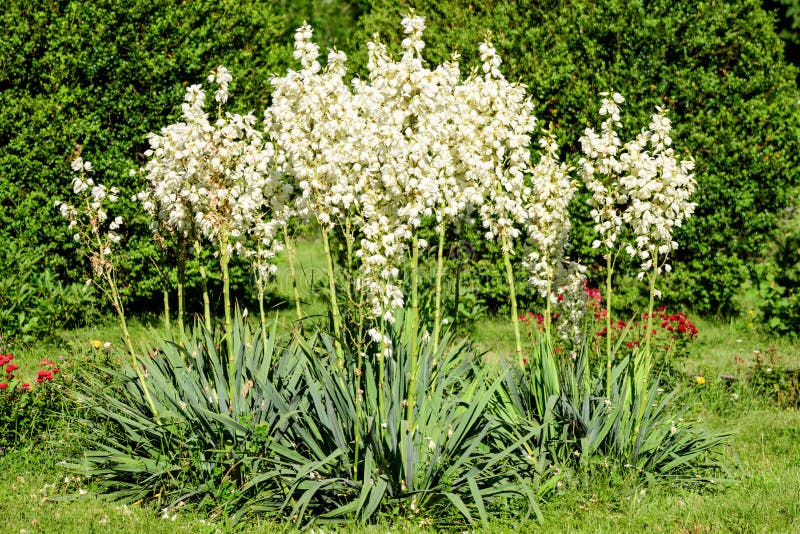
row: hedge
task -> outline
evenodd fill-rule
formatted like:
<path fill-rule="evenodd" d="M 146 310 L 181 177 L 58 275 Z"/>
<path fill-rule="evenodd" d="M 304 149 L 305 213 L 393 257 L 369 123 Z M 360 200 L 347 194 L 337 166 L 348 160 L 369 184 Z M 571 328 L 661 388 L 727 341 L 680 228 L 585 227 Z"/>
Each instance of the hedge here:
<path fill-rule="evenodd" d="M 667 296 L 708 314 L 733 312 L 742 283 L 755 275 L 755 266 L 764 256 L 781 211 L 794 200 L 789 192 L 800 181 L 798 141 L 800 110 L 795 68 L 783 60 L 783 46 L 774 29 L 774 19 L 754 0 L 673 2 L 669 0 L 639 1 L 482 1 L 389 0 L 372 3 L 360 21 L 361 29 L 351 39 L 358 43 L 378 31 L 386 42 L 397 42 L 399 16 L 411 9 L 427 18 L 426 52 L 432 63 L 446 60 L 454 48 L 461 53 L 463 66 L 477 64 L 478 45 L 487 29 L 504 60 L 503 73 L 528 85 L 542 124 L 554 123 L 566 152 L 578 153 L 578 138 L 587 123 L 596 124 L 597 93 L 614 89 L 627 97 L 625 109 L 629 135 L 645 124 L 657 104 L 671 109 L 675 144 L 696 157 L 698 186 L 696 215 L 677 237 L 681 245 Z M 586 224 L 575 227 L 576 254 L 592 266 L 603 262 L 587 245 L 591 242 L 590 227 Z M 584 211 L 579 202 L 575 204 L 576 216 Z"/>

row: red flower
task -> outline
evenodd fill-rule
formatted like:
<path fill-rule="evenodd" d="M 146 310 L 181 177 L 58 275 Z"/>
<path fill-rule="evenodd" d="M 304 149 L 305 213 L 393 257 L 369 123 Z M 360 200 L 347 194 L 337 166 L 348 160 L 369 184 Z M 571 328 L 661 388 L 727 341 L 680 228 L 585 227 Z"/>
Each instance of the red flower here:
<path fill-rule="evenodd" d="M 22 383 L 21 386 L 22 389 L 27 391 L 31 389 L 31 385 L 29 383 L 25 382 L 26 383 Z"/>
<path fill-rule="evenodd" d="M 11 373 L 20 368 L 15 364 L 8 364 L 5 369 L 6 373 Z"/>
<path fill-rule="evenodd" d="M 0 390 L 4 390 L 8 388 L 8 384 L 6 383 L 0 383 Z"/>
<path fill-rule="evenodd" d="M 38 372 L 37 377 L 37 382 L 41 383 L 46 380 L 53 380 L 53 376 L 54 377 L 52 372 L 47 370 L 42 370 Z"/>

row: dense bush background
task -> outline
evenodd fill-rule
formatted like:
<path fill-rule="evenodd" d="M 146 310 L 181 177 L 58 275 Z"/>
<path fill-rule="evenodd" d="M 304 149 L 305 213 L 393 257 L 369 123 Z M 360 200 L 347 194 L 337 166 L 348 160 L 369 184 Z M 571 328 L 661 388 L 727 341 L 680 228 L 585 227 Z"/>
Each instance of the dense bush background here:
<path fill-rule="evenodd" d="M 35 2 L 9 0 L 0 14 L 4 34 L 0 45 L 0 242 L 16 241 L 20 247 L 34 249 L 41 253 L 38 269 L 51 269 L 66 281 L 83 281 L 88 271 L 86 259 L 77 257 L 69 232 L 53 206 L 54 199 L 71 197 L 69 161 L 79 154 L 93 162 L 102 182 L 120 187 L 124 194 L 116 212 L 125 218 L 130 245 L 119 273 L 124 273 L 123 290 L 149 302 L 158 293 L 160 285 L 146 223 L 129 197 L 143 186 L 127 176 L 129 170 L 140 166 L 148 132 L 156 131 L 177 119 L 186 85 L 203 82 L 211 68 L 224 63 L 233 74 L 231 111 L 261 113 L 269 101 L 269 74 L 281 72 L 292 63 L 291 51 L 294 28 L 307 19 L 331 30 L 320 38 L 324 47 L 332 44 L 337 32 L 346 31 L 349 19 L 358 13 L 342 2 L 321 11 L 312 9 L 312 1 L 286 2 L 225 0 L 214 2 L 179 2 L 167 0 L 116 0 Z M 16 268 L 12 265 L 0 265 L 2 279 Z"/>
<path fill-rule="evenodd" d="M 567 3 L 558 1 L 470 1 L 396 0 L 375 3 L 361 21 L 362 34 L 353 36 L 357 43 L 378 30 L 388 42 L 397 42 L 399 15 L 411 8 L 427 17 L 427 56 L 434 62 L 446 59 L 453 48 L 461 52 L 464 66 L 477 63 L 477 45 L 485 29 L 492 31 L 494 43 L 504 59 L 503 73 L 528 85 L 542 124 L 555 123 L 566 151 L 577 153 L 577 141 L 587 120 L 596 125 L 597 92 L 613 89 L 622 93 L 628 100 L 624 108 L 630 135 L 645 124 L 655 105 L 665 105 L 671 109 L 676 147 L 685 148 L 697 159 L 698 205 L 695 216 L 677 237 L 680 245 L 669 295 L 706 314 L 731 312 L 742 283 L 755 273 L 754 264 L 762 259 L 782 208 L 792 201 L 788 191 L 798 182 L 798 128 L 800 121 L 795 69 L 784 61 L 782 44 L 775 31 L 773 19 L 756 0 L 675 2 L 664 0 L 645 2 L 575 0 Z M 590 248 L 590 226 L 576 227 L 577 252 L 589 265 L 603 262 Z M 575 213 L 586 211 L 576 202 Z"/>
<path fill-rule="evenodd" d="M 433 63 L 446 59 L 452 49 L 460 50 L 464 66 L 476 65 L 478 44 L 487 28 L 505 61 L 504 73 L 529 85 L 541 124 L 554 123 L 567 152 L 576 153 L 577 140 L 588 120 L 596 124 L 597 92 L 613 89 L 625 94 L 628 135 L 644 124 L 656 105 L 665 103 L 673 112 L 676 145 L 696 156 L 699 186 L 697 215 L 678 237 L 681 244 L 669 295 L 707 314 L 730 312 L 742 282 L 752 277 L 784 207 L 792 201 L 789 192 L 797 182 L 798 95 L 795 68 L 786 63 L 772 19 L 756 0 L 669 2 L 525 1 L 342 0 L 181 2 L 164 0 L 122 0 L 30 2 L 9 0 L 0 16 L 5 33 L 0 49 L 0 240 L 41 254 L 37 267 L 54 271 L 66 283 L 82 281 L 86 271 L 52 202 L 69 196 L 69 161 L 78 154 L 92 161 L 104 182 L 121 187 L 127 197 L 142 186 L 128 178 L 128 170 L 141 164 L 146 134 L 176 120 L 186 84 L 202 82 L 210 68 L 224 63 L 234 75 L 232 109 L 262 111 L 269 99 L 269 75 L 290 67 L 294 28 L 306 19 L 314 25 L 322 48 L 335 45 L 351 54 L 351 71 L 364 73 L 364 43 L 376 30 L 390 43 L 398 43 L 400 15 L 412 8 L 427 18 L 428 56 Z M 151 257 L 156 257 L 144 221 L 126 197 L 119 209 L 127 221 L 131 246 L 125 258 L 123 287 L 147 303 L 158 297 L 159 279 Z M 466 281 L 490 309 L 505 301 L 494 278 L 502 272 L 491 249 L 465 231 L 456 238 L 470 242 Z M 590 265 L 600 261 L 589 247 L 589 229 L 586 225 L 576 228 L 577 254 Z M 10 267 L 0 264 L 0 278 Z"/>

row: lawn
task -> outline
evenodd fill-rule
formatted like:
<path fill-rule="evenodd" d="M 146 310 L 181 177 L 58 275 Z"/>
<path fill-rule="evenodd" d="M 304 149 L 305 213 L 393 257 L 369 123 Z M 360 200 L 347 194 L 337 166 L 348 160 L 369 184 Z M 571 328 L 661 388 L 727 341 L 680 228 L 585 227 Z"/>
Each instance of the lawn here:
<path fill-rule="evenodd" d="M 703 426 L 730 433 L 727 457 L 730 481 L 714 486 L 686 487 L 655 484 L 611 470 L 607 476 L 584 480 L 579 477 L 567 478 L 542 504 L 543 523 L 494 518 L 488 532 L 520 532 L 542 530 L 549 532 L 617 532 L 621 531 L 688 532 L 787 532 L 800 530 L 800 413 L 795 408 L 778 405 L 768 393 L 755 391 L 744 381 L 759 351 L 775 359 L 773 371 L 797 366 L 800 344 L 784 339 L 769 339 L 744 318 L 726 322 L 697 320 L 699 333 L 684 367 L 688 376 L 700 375 L 707 379 L 704 385 L 687 378 L 683 385 L 689 392 Z M 0 461 L 5 483 L 0 487 L 0 532 L 223 532 L 232 530 L 223 518 L 197 517 L 191 510 L 165 515 L 156 503 L 124 505 L 108 501 L 60 464 L 66 457 L 79 454 L 71 440 L 73 421 L 68 413 L 34 443 L 3 451 Z M 121 343 L 117 329 L 111 324 L 73 331 L 63 331 L 53 341 L 17 352 L 17 362 L 33 364 L 43 358 L 60 361 L 66 382 L 76 367 L 91 363 Z M 511 333 L 501 317 L 478 322 L 474 337 L 484 350 L 500 354 L 512 351 Z M 378 525 L 325 527 L 325 532 L 433 531 L 424 519 L 382 516 Z M 290 525 L 261 520 L 247 523 L 248 532 L 293 532 Z M 154 335 L 152 328 L 136 322 L 132 330 L 136 339 Z M 113 344 L 111 349 L 95 348 L 91 342 L 98 340 Z M 721 375 L 735 376 L 738 380 L 729 384 Z"/>

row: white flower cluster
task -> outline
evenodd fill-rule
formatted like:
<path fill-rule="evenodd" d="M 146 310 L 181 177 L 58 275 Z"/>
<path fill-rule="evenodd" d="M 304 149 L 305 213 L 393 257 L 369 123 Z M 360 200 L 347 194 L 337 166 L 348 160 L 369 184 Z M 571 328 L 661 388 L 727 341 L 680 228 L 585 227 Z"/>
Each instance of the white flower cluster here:
<path fill-rule="evenodd" d="M 549 299 L 554 312 L 558 316 L 557 329 L 563 337 L 577 337 L 580 333 L 579 324 L 585 310 L 586 295 L 584 289 L 585 267 L 566 258 L 570 248 L 569 233 L 571 226 L 568 207 L 578 185 L 570 179 L 570 168 L 558 159 L 558 145 L 554 136 L 550 133 L 538 141 L 542 152 L 540 161 L 533 167 L 530 196 L 526 201 L 526 229 L 530 250 L 523 262 L 529 273 L 529 280 L 543 298 Z"/>
<path fill-rule="evenodd" d="M 592 195 L 590 201 L 595 228 L 601 238 L 592 244 L 596 247 L 602 245 L 609 249 L 613 248 L 625 230 L 626 234 L 622 244 L 627 254 L 638 259 L 640 263 L 639 278 L 651 271 L 658 273 L 671 270 L 665 259 L 679 245 L 672 238 L 673 230 L 680 226 L 694 211 L 696 204 L 689 200 L 697 185 L 692 172 L 695 163 L 690 159 L 678 161 L 671 145 L 671 125 L 664 108 L 658 108 L 649 125 L 634 139 L 623 145 L 613 128 L 619 125 L 619 106 L 624 100 L 620 95 L 603 93 L 600 114 L 606 116 L 599 135 L 589 127 L 581 141 L 585 156 L 581 161 L 581 173 Z"/>
<path fill-rule="evenodd" d="M 217 245 L 227 247 L 227 254 L 235 251 L 255 256 L 267 271 L 273 270 L 268 261 L 281 246 L 276 239 L 276 228 L 280 228 L 281 218 L 287 216 L 286 204 L 292 193 L 292 187 L 283 180 L 275 165 L 275 150 L 256 127 L 257 118 L 251 113 L 244 115 L 223 113 L 222 109 L 228 98 L 228 84 L 233 79 L 225 67 L 220 66 L 209 75 L 208 81 L 217 85 L 214 95 L 219 110 L 216 119 L 210 118 L 205 109 L 206 93 L 201 85 L 188 86 L 182 108 L 183 121 L 164 127 L 159 134 L 149 134 L 150 147 L 144 154 L 149 158 L 143 170 L 148 187 L 136 196 L 153 219 L 151 225 L 153 232 L 173 234 L 185 239 L 205 238 Z M 255 251 L 249 251 L 246 245 L 249 235 L 255 236 Z"/>
<path fill-rule="evenodd" d="M 283 246 L 278 236 L 290 218 L 313 214 L 327 233 L 337 226 L 356 229 L 361 239 L 355 252 L 361 263 L 356 287 L 368 296 L 372 315 L 393 321 L 393 310 L 405 304 L 399 267 L 411 247 L 427 247 L 416 231 L 430 220 L 442 227 L 477 214 L 487 239 L 499 240 L 505 252 L 512 255 L 519 244 L 529 247 L 523 261 L 536 288 L 561 315 L 564 325 L 576 323 L 583 308 L 583 267 L 568 260 L 570 223 L 567 207 L 577 189 L 569 168 L 559 160 L 557 141 L 550 131 L 539 140 L 541 156 L 536 164 L 531 163 L 531 139 L 537 123 L 525 86 L 507 81 L 499 70 L 502 62 L 489 39 L 480 45 L 481 65 L 462 81 L 457 56 L 431 69 L 422 58 L 424 19 L 411 14 L 403 18 L 402 56 L 395 60 L 377 38 L 368 44 L 368 77 L 346 82 L 346 55 L 332 49 L 323 68 L 311 27 L 305 24 L 295 32 L 295 57 L 302 67 L 272 79 L 272 105 L 263 113 L 268 140 L 255 128 L 255 116 L 223 113 L 232 76 L 220 66 L 207 79 L 216 86 L 217 119 L 209 119 L 205 109 L 205 91 L 198 85 L 187 88 L 182 120 L 151 136 L 145 173 L 149 188 L 137 196 L 154 218 L 154 230 L 193 239 L 201 237 L 250 255 L 263 280 L 275 271 L 272 258 Z M 694 189 L 691 160 L 678 162 L 671 147 L 670 122 L 660 108 L 645 131 L 624 146 L 619 136 L 621 95 L 603 93 L 600 111 L 603 120 L 598 133 L 589 127 L 581 139 L 584 154 L 578 168 L 591 195 L 591 212 L 599 238 L 592 245 L 623 249 L 640 260 L 642 272 L 670 268 L 663 260 L 676 246 L 671 233 L 695 209 L 689 198 Z"/>
<path fill-rule="evenodd" d="M 357 253 L 362 263 L 357 287 L 369 295 L 373 315 L 392 321 L 392 310 L 404 304 L 398 267 L 412 244 L 424 249 L 428 244 L 413 236 L 426 219 L 447 225 L 478 210 L 488 239 L 503 237 L 503 246 L 510 248 L 525 230 L 530 213 L 526 203 L 533 194 L 529 178 L 531 133 L 537 125 L 524 86 L 508 82 L 499 71 L 501 61 L 490 41 L 481 45 L 482 68 L 462 82 L 457 57 L 434 68 L 428 68 L 422 58 L 424 19 L 410 14 L 401 21 L 405 35 L 402 56 L 396 61 L 377 39 L 369 43 L 368 78 L 345 83 L 345 55 L 332 50 L 325 69 L 318 64 L 319 48 L 311 42 L 312 29 L 306 24 L 295 33 L 295 55 L 303 68 L 271 81 L 274 88 L 272 106 L 265 113 L 278 158 L 297 181 L 302 194 L 298 206 L 314 214 L 323 226 L 330 228 L 347 216 L 359 227 L 362 238 Z M 540 167 L 539 174 L 552 170 L 565 174 L 565 169 L 557 163 Z M 556 176 L 554 187 L 563 185 Z"/>
<path fill-rule="evenodd" d="M 110 219 L 106 206 L 118 202 L 119 190 L 115 187 L 108 188 L 104 185 L 97 183 L 88 174 L 94 170 L 91 162 L 85 161 L 80 157 L 76 157 L 71 164 L 72 170 L 77 173 L 72 182 L 74 194 L 78 195 L 83 201 L 79 208 L 57 199 L 55 206 L 63 217 L 69 221 L 69 229 L 74 231 L 73 239 L 91 250 L 90 257 L 94 274 L 98 276 L 109 275 L 112 267 L 108 258 L 112 255 L 112 248 L 119 243 L 121 239 L 119 231 L 123 224 L 122 218 L 118 216 Z"/>
<path fill-rule="evenodd" d="M 568 210 L 568 206 L 577 188 L 569 176 L 570 169 L 563 163 L 559 163 L 557 142 L 551 134 L 540 139 L 539 144 L 542 149 L 541 160 L 533 167 L 530 195 L 524 205 L 527 209 L 526 218 L 528 239 L 532 247 L 523 263 L 530 272 L 530 281 L 544 298 L 554 298 L 553 287 L 556 275 L 569 247 L 569 232 L 571 227 Z"/>
<path fill-rule="evenodd" d="M 519 238 L 526 224 L 528 215 L 526 204 L 532 192 L 526 175 L 531 172 L 530 155 L 531 134 L 536 126 L 536 118 L 532 115 L 533 106 L 526 94 L 525 86 L 508 82 L 499 71 L 501 61 L 491 43 L 487 41 L 480 46 L 480 54 L 482 62 L 482 75 L 474 74 L 465 83 L 463 94 L 469 106 L 468 115 L 471 130 L 463 138 L 471 141 L 467 163 L 469 170 L 467 178 L 469 182 L 476 184 L 478 195 L 484 197 L 479 209 L 486 238 L 490 240 L 500 238 L 505 251 L 513 254 L 513 242 Z"/>

